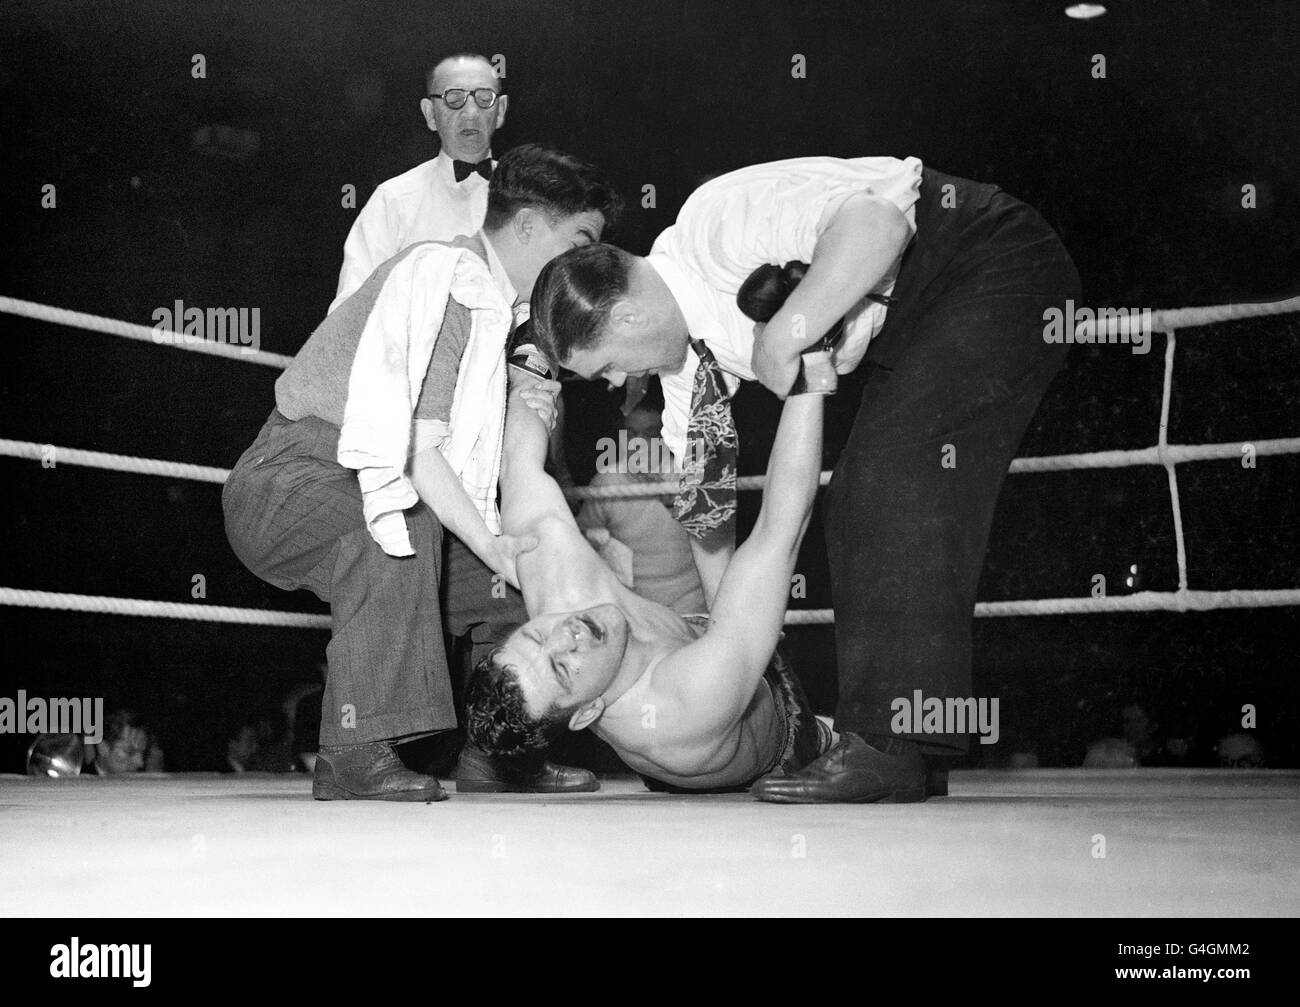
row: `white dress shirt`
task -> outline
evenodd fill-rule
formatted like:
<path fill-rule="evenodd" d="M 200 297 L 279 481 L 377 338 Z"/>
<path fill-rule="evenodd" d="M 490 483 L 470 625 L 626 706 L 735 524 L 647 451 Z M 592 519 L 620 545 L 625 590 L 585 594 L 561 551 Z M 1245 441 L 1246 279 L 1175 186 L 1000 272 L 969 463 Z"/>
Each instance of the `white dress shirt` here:
<path fill-rule="evenodd" d="M 734 393 L 740 380 L 752 380 L 753 323 L 739 309 L 734 298 L 748 275 L 760 265 L 812 260 L 819 235 L 816 229 L 828 205 L 860 191 L 889 200 L 902 212 L 913 232 L 922 165 L 918 158 L 866 157 L 850 159 L 808 157 L 749 166 L 715 178 L 696 190 L 685 202 L 674 224 L 658 237 L 647 260 L 668 286 L 685 317 L 692 339 L 703 340 L 722 367 L 729 390 Z M 691 350 L 680 372 L 660 375 L 665 399 L 662 437 L 677 461 L 684 457 L 694 375 L 699 363 L 697 355 Z M 846 314 L 845 335 L 833 358 L 837 372 L 846 374 L 860 364 L 869 342 L 883 327 L 887 307 L 864 298 Z M 889 295 L 893 290 L 899 265 L 897 260 L 871 293 Z"/>
<path fill-rule="evenodd" d="M 511 305 L 516 293 L 487 235 L 478 234 L 486 259 L 471 250 L 435 242 L 424 243 L 404 257 L 389 273 L 367 319 L 351 365 L 336 458 L 342 466 L 357 470 L 367 529 L 389 556 L 409 556 L 414 554 L 403 512 L 420 500 L 406 469 L 413 442 L 436 443 L 491 533 L 500 534 L 497 492 L 505 422 L 507 387 L 505 348 L 511 324 Z M 412 419 L 444 320 L 449 298 L 470 309 L 470 332 L 459 365 L 448 424 Z M 426 422 L 442 428 L 436 441 L 430 441 Z"/>
<path fill-rule="evenodd" d="M 328 308 L 330 312 L 360 287 L 378 266 L 410 245 L 426 240 L 449 241 L 460 235 L 472 235 L 481 228 L 485 216 L 489 182 L 473 172 L 462 183 L 455 180 L 452 158 L 443 151 L 438 156 L 380 184 L 357 216 L 345 242 L 344 255 L 336 296 Z"/>

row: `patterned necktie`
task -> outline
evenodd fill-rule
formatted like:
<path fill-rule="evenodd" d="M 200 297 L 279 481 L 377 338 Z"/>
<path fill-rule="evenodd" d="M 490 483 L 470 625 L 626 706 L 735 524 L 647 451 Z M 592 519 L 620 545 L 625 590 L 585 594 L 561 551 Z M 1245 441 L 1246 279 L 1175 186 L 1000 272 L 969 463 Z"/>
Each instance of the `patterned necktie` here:
<path fill-rule="evenodd" d="M 691 408 L 687 430 L 687 449 L 677 495 L 674 502 L 673 516 L 691 536 L 711 550 L 733 540 L 735 531 L 738 438 L 721 367 L 703 341 L 692 340 L 691 344 L 700 362 L 694 377 Z"/>
<path fill-rule="evenodd" d="M 453 160 L 453 167 L 456 183 L 462 182 L 471 175 L 477 173 L 485 180 L 490 179 L 492 171 L 492 163 L 490 158 L 476 163 L 458 160 Z"/>

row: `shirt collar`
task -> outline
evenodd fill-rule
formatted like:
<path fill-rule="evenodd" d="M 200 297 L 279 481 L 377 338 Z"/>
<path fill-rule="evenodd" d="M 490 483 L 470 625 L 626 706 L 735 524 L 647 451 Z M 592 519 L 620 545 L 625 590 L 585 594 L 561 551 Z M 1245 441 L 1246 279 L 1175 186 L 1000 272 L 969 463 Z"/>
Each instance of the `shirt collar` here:
<path fill-rule="evenodd" d="M 497 253 L 485 231 L 481 230 L 475 235 L 481 242 L 485 250 L 487 264 L 490 272 L 499 289 L 506 297 L 508 303 L 513 307 L 519 296 L 506 271 Z"/>
<path fill-rule="evenodd" d="M 691 339 L 704 341 L 712 346 L 721 343 L 725 337 L 725 330 L 719 320 L 715 318 L 710 309 L 708 292 L 704 283 L 672 260 L 667 254 L 652 252 L 646 260 L 665 283 L 681 311 L 686 322 Z"/>

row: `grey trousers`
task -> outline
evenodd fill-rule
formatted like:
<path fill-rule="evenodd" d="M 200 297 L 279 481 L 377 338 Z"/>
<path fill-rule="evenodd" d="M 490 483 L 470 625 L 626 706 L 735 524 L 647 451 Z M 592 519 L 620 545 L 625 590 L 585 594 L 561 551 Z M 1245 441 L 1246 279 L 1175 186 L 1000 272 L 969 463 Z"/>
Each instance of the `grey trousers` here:
<path fill-rule="evenodd" d="M 423 502 L 405 512 L 414 556 L 398 558 L 385 554 L 366 530 L 356 473 L 336 463 L 338 428 L 314 417 L 290 421 L 274 410 L 254 442 L 236 464 L 222 492 L 227 536 L 236 555 L 257 577 L 285 590 L 308 589 L 330 605 L 333 625 L 327 652 L 327 676 L 323 698 L 320 743 L 324 746 L 409 738 L 458 726 L 444 635 L 471 637 L 471 661 L 477 661 L 526 618 L 521 595 L 502 581 L 461 542 L 445 530 Z"/>

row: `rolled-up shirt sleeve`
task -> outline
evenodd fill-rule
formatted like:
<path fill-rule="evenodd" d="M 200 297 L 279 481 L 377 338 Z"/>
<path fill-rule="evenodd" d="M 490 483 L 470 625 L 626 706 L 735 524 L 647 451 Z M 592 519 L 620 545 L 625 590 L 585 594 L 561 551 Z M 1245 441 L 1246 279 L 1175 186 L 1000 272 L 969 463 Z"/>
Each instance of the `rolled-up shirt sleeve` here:
<path fill-rule="evenodd" d="M 874 195 L 894 203 L 915 231 L 915 204 L 920 186 L 921 162 L 915 158 L 870 157 L 847 159 L 814 157 L 762 164 L 728 173 L 705 184 L 687 199 L 668 238 L 673 257 L 720 289 L 734 294 L 754 268 L 765 263 L 783 264 L 795 260 L 811 263 L 819 237 L 818 226 L 828 206 L 855 193 Z"/>

